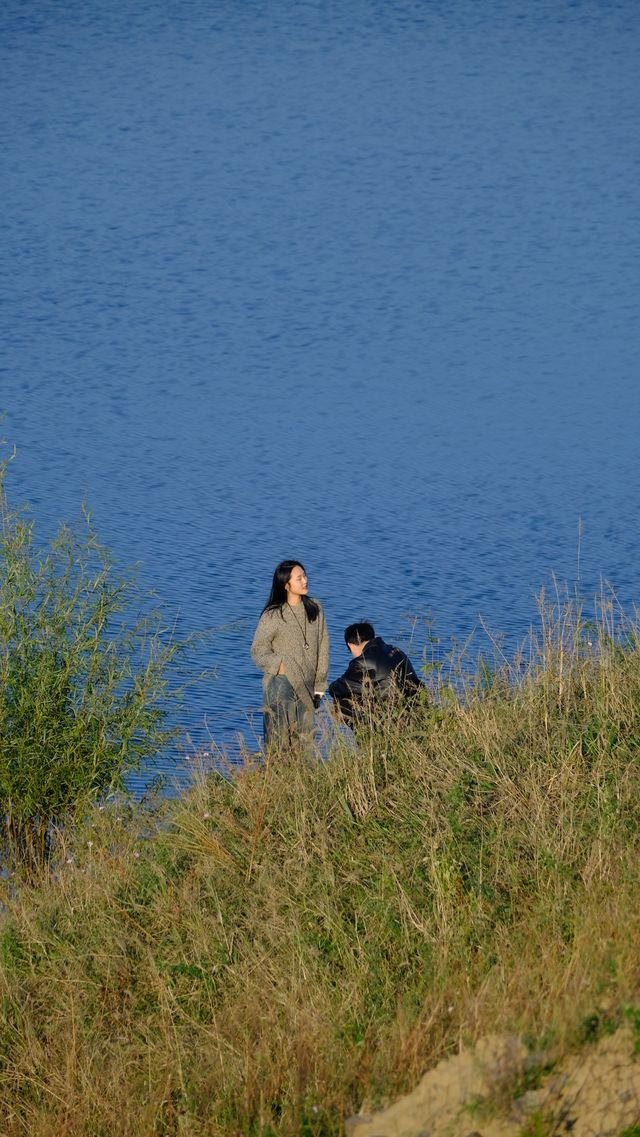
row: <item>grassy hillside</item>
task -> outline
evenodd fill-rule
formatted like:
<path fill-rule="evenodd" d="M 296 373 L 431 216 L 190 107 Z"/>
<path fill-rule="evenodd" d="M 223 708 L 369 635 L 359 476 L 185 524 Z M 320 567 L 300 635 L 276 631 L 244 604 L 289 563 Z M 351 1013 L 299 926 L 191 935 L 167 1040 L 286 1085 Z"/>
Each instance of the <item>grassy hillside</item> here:
<path fill-rule="evenodd" d="M 598 627 L 586 627 L 571 609 L 545 614 L 527 664 L 479 674 L 460 691 L 442 680 L 434 685 L 434 700 L 407 725 L 384 720 L 354 754 L 337 741 L 327 762 L 283 754 L 231 777 L 212 775 L 177 802 L 164 803 L 154 814 L 132 807 L 96 809 L 83 826 L 60 837 L 54 859 L 39 879 L 3 881 L 5 912 L 0 929 L 0 1115 L 4 1137 L 118 1137 L 126 1135 L 328 1135 L 341 1133 L 344 1116 L 383 1103 L 412 1085 L 437 1059 L 490 1031 L 515 1030 L 531 1047 L 558 1055 L 612 1027 L 640 1000 L 640 651 L 634 628 L 617 629 L 605 604 Z"/>

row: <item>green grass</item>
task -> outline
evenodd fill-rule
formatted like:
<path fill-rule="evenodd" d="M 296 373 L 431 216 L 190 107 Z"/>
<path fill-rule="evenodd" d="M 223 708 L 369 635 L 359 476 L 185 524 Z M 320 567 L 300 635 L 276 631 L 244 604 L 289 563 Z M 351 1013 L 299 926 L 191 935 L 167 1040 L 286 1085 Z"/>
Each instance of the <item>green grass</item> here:
<path fill-rule="evenodd" d="M 545 1066 L 629 1018 L 636 1028 L 640 988 L 640 653 L 634 629 L 619 626 L 613 606 L 603 602 L 595 630 L 569 605 L 543 608 L 528 667 L 485 668 L 462 689 L 439 669 L 432 673 L 432 702 L 407 724 L 385 717 L 354 754 L 337 741 L 327 762 L 284 753 L 229 777 L 214 773 L 182 798 L 149 809 L 88 806 L 96 781 L 70 820 L 54 832 L 49 850 L 24 878 L 3 878 L 0 952 L 0 1129 L 5 1137 L 237 1137 L 331 1137 L 341 1134 L 345 1115 L 378 1107 L 409 1088 L 438 1060 L 490 1032 L 511 1031 L 544 1043 Z M 31 691 L 49 688 L 37 657 Z M 65 740 L 78 728 L 64 700 Z M 21 741 L 23 768 L 39 751 Z M 6 640 L 20 656 L 18 633 Z M 78 749 L 80 770 L 91 749 Z"/>

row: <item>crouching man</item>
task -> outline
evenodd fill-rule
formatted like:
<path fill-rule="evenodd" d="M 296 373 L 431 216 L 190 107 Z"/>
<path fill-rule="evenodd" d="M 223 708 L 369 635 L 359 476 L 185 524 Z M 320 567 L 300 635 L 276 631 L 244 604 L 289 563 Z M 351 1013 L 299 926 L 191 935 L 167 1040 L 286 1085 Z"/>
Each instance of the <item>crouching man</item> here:
<path fill-rule="evenodd" d="M 347 722 L 352 725 L 361 719 L 370 702 L 387 705 L 392 702 L 405 705 L 410 704 L 424 687 L 407 655 L 397 647 L 388 644 L 375 634 L 373 626 L 366 621 L 347 626 L 344 635 L 345 641 L 353 658 L 344 674 L 330 684 L 328 689 L 336 707 Z"/>

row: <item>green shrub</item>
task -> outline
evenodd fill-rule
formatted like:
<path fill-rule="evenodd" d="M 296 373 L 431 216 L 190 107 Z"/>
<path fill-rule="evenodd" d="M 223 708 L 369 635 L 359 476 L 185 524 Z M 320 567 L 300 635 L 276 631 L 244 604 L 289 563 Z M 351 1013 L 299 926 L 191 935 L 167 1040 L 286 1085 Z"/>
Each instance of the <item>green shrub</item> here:
<path fill-rule="evenodd" d="M 171 665 L 184 645 L 167 637 L 160 611 L 151 609 L 150 600 L 141 593 L 131 570 L 119 571 L 97 539 L 88 513 L 75 529 L 64 524 L 45 550 L 36 545 L 33 522 L 23 512 L 10 509 L 4 494 L 5 469 L 0 466 L 0 504 L 2 531 L 0 538 L 0 815 L 3 819 L 4 857 L 33 868 L 45 863 L 54 828 L 74 819 L 91 801 L 122 785 L 125 774 L 166 746 L 171 734 L 166 716 L 177 691 L 170 686 Z"/>

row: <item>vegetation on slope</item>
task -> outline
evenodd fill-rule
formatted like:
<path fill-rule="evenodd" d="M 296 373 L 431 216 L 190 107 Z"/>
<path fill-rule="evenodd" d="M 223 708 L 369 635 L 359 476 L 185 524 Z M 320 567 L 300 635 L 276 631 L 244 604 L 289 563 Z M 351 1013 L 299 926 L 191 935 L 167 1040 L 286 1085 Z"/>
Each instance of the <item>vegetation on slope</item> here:
<path fill-rule="evenodd" d="M 6 880 L 0 944 L 0 1115 L 5 1136 L 246 1135 L 281 1137 L 340 1134 L 345 1115 L 385 1102 L 412 1085 L 437 1059 L 491 1031 L 516 1030 L 532 1047 L 560 1055 L 638 1003 L 640 910 L 640 653 L 634 628 L 614 626 L 613 606 L 603 602 L 598 623 L 587 627 L 571 605 L 543 611 L 540 631 L 527 663 L 480 674 L 462 689 L 434 679 L 432 701 L 408 723 L 381 719 L 354 751 L 337 739 L 327 760 L 285 753 L 232 774 L 210 774 L 178 801 L 160 803 L 154 815 L 137 807 L 96 808 L 81 822 L 65 828 L 39 878 Z"/>

